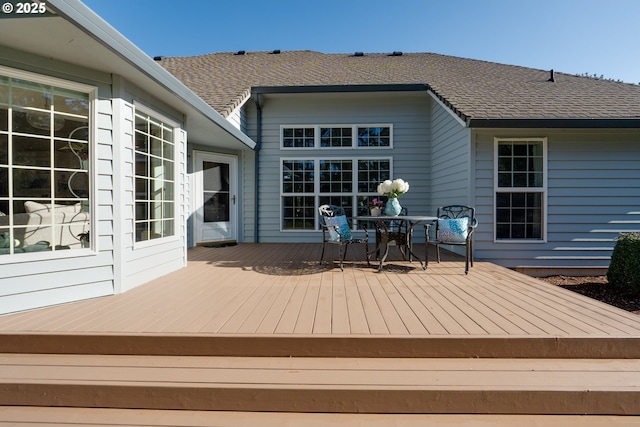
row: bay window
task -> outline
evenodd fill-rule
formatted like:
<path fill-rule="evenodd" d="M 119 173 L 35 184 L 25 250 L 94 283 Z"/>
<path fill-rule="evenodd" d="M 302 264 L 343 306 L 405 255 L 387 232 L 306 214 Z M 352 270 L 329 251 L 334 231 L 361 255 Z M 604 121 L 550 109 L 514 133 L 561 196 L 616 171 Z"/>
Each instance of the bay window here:
<path fill-rule="evenodd" d="M 95 92 L 95 88 L 41 76 L 0 68 L 0 255 L 10 255 L 34 252 L 47 252 L 66 251 L 88 247 L 90 243 L 91 172 L 90 168 L 92 151 L 91 137 L 92 133 L 91 104 Z"/>

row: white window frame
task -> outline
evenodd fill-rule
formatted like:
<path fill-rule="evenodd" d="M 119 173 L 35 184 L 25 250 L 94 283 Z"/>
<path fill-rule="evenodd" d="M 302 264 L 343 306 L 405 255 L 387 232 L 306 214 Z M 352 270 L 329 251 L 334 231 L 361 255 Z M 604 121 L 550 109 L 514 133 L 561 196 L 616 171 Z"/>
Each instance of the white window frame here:
<path fill-rule="evenodd" d="M 99 225 L 97 219 L 97 187 L 96 183 L 97 169 L 96 155 L 97 151 L 96 132 L 98 120 L 98 110 L 97 106 L 98 94 L 98 87 L 36 73 L 12 68 L 0 65 L 0 74 L 7 77 L 79 92 L 86 93 L 88 97 L 89 111 L 88 115 L 89 123 L 88 135 L 89 153 L 89 164 L 88 168 L 89 184 L 89 247 L 80 249 L 66 250 L 42 251 L 38 252 L 5 254 L 0 257 L 0 265 L 26 261 L 33 261 L 70 258 L 81 256 L 96 255 L 99 251 L 98 247 Z M 13 221 L 10 221 L 10 226 L 13 226 Z"/>
<path fill-rule="evenodd" d="M 389 161 L 389 173 L 392 178 L 394 168 L 392 156 L 346 156 L 342 157 L 322 156 L 299 156 L 297 157 L 280 157 L 278 169 L 280 174 L 279 185 L 279 195 L 280 199 L 279 216 L 280 231 L 288 233 L 295 232 L 316 232 L 320 229 L 317 209 L 321 197 L 350 197 L 352 201 L 352 205 L 357 209 L 356 205 L 358 196 L 379 196 L 378 191 L 358 193 L 358 183 L 357 179 L 358 169 L 358 162 L 362 160 Z M 351 161 L 353 174 L 353 187 L 351 192 L 347 193 L 320 193 L 320 161 Z M 315 215 L 313 229 L 285 229 L 283 226 L 282 215 L 284 207 L 283 202 L 284 197 L 296 197 L 294 196 L 309 197 L 314 197 Z M 301 193 L 297 192 L 287 193 L 283 192 L 283 171 L 282 167 L 284 161 L 314 161 L 314 189 L 313 193 Z"/>
<path fill-rule="evenodd" d="M 133 141 L 135 144 L 135 128 L 136 112 L 146 114 L 168 126 L 172 129 L 174 151 L 173 156 L 174 165 L 173 178 L 173 182 L 174 210 L 173 214 L 174 224 L 174 231 L 173 235 L 158 238 L 139 241 L 136 240 L 136 208 L 135 181 L 136 177 L 135 170 L 135 146 L 132 146 L 133 164 L 134 162 L 132 179 L 133 197 L 133 215 L 132 219 L 133 245 L 134 250 L 141 249 L 180 239 L 179 232 L 180 225 L 178 222 L 180 210 L 178 204 L 178 185 L 180 161 L 179 154 L 179 143 L 178 136 L 181 129 L 179 124 L 174 120 L 161 113 L 156 110 L 138 102 L 133 102 L 133 130 L 134 134 Z"/>
<path fill-rule="evenodd" d="M 393 148 L 394 142 L 394 130 L 392 124 L 330 124 L 308 125 L 301 124 L 299 125 L 280 125 L 280 149 L 284 151 L 291 150 L 351 150 L 355 149 L 362 150 L 389 150 Z M 320 130 L 323 128 L 352 128 L 352 142 L 350 146 L 336 147 L 320 147 L 321 135 Z M 358 128 L 389 128 L 389 146 L 370 146 L 362 147 L 358 146 Z M 284 129 L 314 129 L 314 147 L 284 147 Z"/>
<path fill-rule="evenodd" d="M 510 244 L 514 243 L 521 244 L 541 244 L 547 242 L 547 225 L 548 220 L 547 216 L 548 182 L 548 144 L 547 137 L 531 137 L 527 138 L 519 137 L 515 138 L 505 137 L 494 137 L 494 188 L 493 195 L 494 199 L 493 206 L 494 223 L 493 232 L 494 243 L 505 244 Z M 498 193 L 542 193 L 541 200 L 542 205 L 541 216 L 541 235 L 540 239 L 498 239 L 497 234 L 497 217 L 496 219 L 497 197 Z M 541 187 L 498 187 L 498 157 L 499 146 L 501 142 L 542 142 L 543 152 L 543 165 L 542 169 L 543 177 Z"/>

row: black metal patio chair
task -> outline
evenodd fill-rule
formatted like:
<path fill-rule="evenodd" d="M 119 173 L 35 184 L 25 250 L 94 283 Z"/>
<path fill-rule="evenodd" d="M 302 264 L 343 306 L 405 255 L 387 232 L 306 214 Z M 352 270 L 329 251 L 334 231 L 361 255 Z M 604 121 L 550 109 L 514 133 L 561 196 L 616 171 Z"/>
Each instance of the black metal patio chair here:
<path fill-rule="evenodd" d="M 324 259 L 326 244 L 339 245 L 340 268 L 343 272 L 344 268 L 343 266 L 348 246 L 354 244 L 365 244 L 365 257 L 369 266 L 371 265 L 368 257 L 368 231 L 364 229 L 365 235 L 365 239 L 357 239 L 353 236 L 350 222 L 346 216 L 343 208 L 335 205 L 323 205 L 318 208 L 321 228 L 323 233 L 323 243 L 320 264 Z"/>
<path fill-rule="evenodd" d="M 469 266 L 473 267 L 473 244 L 472 235 L 478 223 L 475 217 L 475 208 L 463 205 L 450 205 L 441 207 L 437 209 L 437 220 L 432 224 L 425 225 L 427 239 L 426 243 L 428 252 L 428 247 L 430 243 L 436 245 L 437 262 L 440 262 L 440 244 L 461 246 L 465 246 L 465 274 L 468 274 Z M 433 225 L 435 225 L 435 240 L 430 240 L 428 230 Z"/>

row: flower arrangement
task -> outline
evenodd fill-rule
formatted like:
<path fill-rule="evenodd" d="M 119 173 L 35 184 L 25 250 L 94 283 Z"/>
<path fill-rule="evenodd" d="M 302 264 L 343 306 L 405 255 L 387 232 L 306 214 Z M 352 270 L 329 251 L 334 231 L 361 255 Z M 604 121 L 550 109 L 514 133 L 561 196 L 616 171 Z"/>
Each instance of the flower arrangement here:
<path fill-rule="evenodd" d="M 371 208 L 382 208 L 384 205 L 384 201 L 378 198 L 375 198 L 370 201 L 369 206 Z"/>
<path fill-rule="evenodd" d="M 397 198 L 409 191 L 409 183 L 401 179 L 392 180 L 386 180 L 380 183 L 377 188 L 377 192 L 390 198 Z"/>

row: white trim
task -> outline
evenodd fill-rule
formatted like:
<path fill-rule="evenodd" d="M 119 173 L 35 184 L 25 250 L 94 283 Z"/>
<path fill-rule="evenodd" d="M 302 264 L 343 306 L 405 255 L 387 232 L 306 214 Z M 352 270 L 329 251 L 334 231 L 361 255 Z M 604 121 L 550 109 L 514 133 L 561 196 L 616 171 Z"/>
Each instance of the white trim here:
<path fill-rule="evenodd" d="M 493 231 L 493 242 L 499 244 L 521 243 L 530 244 L 538 244 L 547 243 L 548 221 L 548 162 L 547 137 L 519 137 L 515 138 L 503 137 L 494 137 L 493 176 L 493 210 L 494 222 Z M 541 193 L 542 212 L 541 227 L 541 239 L 497 239 L 497 225 L 496 210 L 497 200 L 496 200 L 498 192 L 518 193 L 516 192 L 529 193 Z M 508 142 L 506 141 L 521 142 L 542 142 L 543 146 L 543 181 L 541 187 L 498 187 L 498 147 L 500 142 Z"/>
<path fill-rule="evenodd" d="M 99 114 L 97 106 L 98 98 L 98 87 L 32 72 L 21 70 L 0 65 L 0 75 L 15 79 L 25 80 L 29 82 L 84 93 L 88 96 L 89 111 L 87 115 L 89 122 L 88 142 L 90 156 L 88 169 L 89 183 L 89 225 L 90 247 L 71 250 L 46 251 L 38 252 L 5 254 L 0 257 L 0 265 L 18 262 L 71 258 L 98 255 L 98 230 L 99 226 L 97 214 L 98 199 L 97 182 L 98 173 L 97 168 L 97 159 L 98 143 L 96 139 Z M 9 219 L 9 227 L 14 226 L 13 219 Z M 54 168 L 53 163 L 49 165 L 49 170 Z M 42 139 L 50 139 L 50 136 L 43 136 Z M 8 135 L 13 134 L 10 128 Z M 8 123 L 11 124 L 11 116 Z M 14 179 L 10 175 L 10 180 Z"/>
<path fill-rule="evenodd" d="M 198 241 L 198 217 L 196 214 L 198 210 L 197 202 L 200 198 L 203 191 L 202 184 L 202 180 L 199 173 L 203 171 L 198 170 L 198 162 L 204 159 L 212 159 L 221 160 L 230 164 L 230 196 L 235 196 L 236 200 L 234 209 L 230 209 L 230 222 L 233 226 L 234 230 L 229 240 L 237 241 L 239 233 L 239 209 L 238 209 L 240 198 L 238 193 L 239 189 L 239 171 L 238 167 L 239 161 L 238 156 L 198 150 L 192 151 L 192 162 L 193 188 L 191 200 L 191 209 L 194 219 L 192 233 L 194 246 L 201 242 Z"/>
<path fill-rule="evenodd" d="M 173 136 L 172 143 L 174 148 L 173 159 L 174 164 L 173 173 L 173 197 L 174 211 L 173 215 L 174 225 L 173 235 L 158 238 L 139 241 L 136 240 L 136 207 L 137 199 L 135 193 L 135 188 L 136 170 L 135 161 L 136 153 L 135 146 L 131 147 L 133 155 L 133 176 L 132 174 L 134 198 L 133 199 L 133 215 L 132 219 L 133 223 L 133 250 L 142 249 L 166 242 L 180 239 L 179 233 L 180 225 L 180 215 L 182 207 L 179 202 L 178 191 L 179 170 L 178 166 L 180 161 L 179 154 L 179 133 L 182 129 L 179 123 L 174 120 L 139 102 L 135 101 L 132 104 L 133 121 L 132 140 L 135 144 L 136 132 L 135 124 L 136 118 L 136 113 L 139 112 L 148 115 L 154 119 L 161 121 L 162 123 L 171 127 Z"/>
<path fill-rule="evenodd" d="M 427 91 L 427 92 L 437 104 L 441 106 L 446 111 L 462 126 L 466 128 L 467 126 L 466 122 L 462 120 L 459 116 L 452 111 L 451 108 L 446 105 L 439 99 L 435 93 L 430 90 Z"/>
<path fill-rule="evenodd" d="M 33 81 L 47 85 L 55 86 L 66 89 L 82 92 L 95 92 L 97 95 L 97 87 L 90 85 L 75 82 L 37 73 L 21 70 L 0 65 L 0 73 L 9 77 Z"/>
<path fill-rule="evenodd" d="M 393 124 L 318 124 L 314 125 L 304 124 L 300 124 L 280 125 L 280 150 L 286 151 L 297 150 L 320 150 L 324 151 L 329 150 L 388 150 L 393 149 L 394 141 L 394 131 Z M 334 147 L 323 147 L 320 145 L 321 137 L 321 128 L 352 128 L 352 140 L 350 146 Z M 358 146 L 358 128 L 389 128 L 389 146 L 368 146 L 364 147 Z M 283 143 L 284 134 L 284 129 L 314 129 L 314 147 L 285 147 Z"/>

